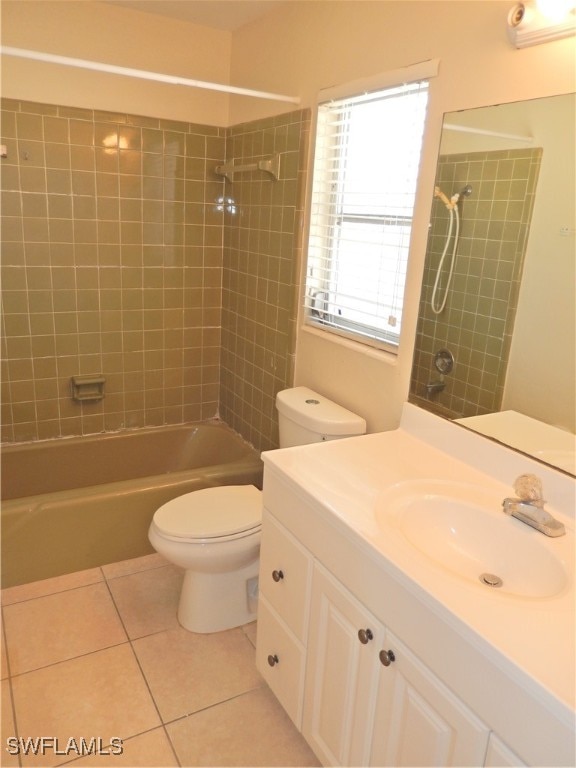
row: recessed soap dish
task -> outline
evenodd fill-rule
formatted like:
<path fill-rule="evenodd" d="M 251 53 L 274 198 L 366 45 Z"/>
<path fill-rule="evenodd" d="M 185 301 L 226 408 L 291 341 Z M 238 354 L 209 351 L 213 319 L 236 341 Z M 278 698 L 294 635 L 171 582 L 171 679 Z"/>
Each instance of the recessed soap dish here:
<path fill-rule="evenodd" d="M 105 376 L 72 376 L 70 380 L 71 395 L 73 400 L 81 402 L 92 401 L 97 401 L 104 398 L 104 394 Z"/>

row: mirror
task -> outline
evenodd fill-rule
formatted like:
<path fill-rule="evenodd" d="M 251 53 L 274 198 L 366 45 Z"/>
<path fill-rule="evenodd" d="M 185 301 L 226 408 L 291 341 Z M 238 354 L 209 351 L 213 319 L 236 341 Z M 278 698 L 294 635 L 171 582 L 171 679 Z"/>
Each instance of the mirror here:
<path fill-rule="evenodd" d="M 576 208 L 575 93 L 450 113 L 444 119 L 421 297 L 409 401 L 484 434 L 571 474 L 575 474 L 575 361 L 576 339 L 575 214 Z"/>

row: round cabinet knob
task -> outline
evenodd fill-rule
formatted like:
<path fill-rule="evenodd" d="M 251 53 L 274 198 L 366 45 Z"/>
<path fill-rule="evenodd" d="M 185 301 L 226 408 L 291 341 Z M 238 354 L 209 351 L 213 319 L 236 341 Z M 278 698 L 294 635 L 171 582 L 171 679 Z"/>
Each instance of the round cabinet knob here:
<path fill-rule="evenodd" d="M 278 657 L 275 653 L 274 655 L 268 655 L 267 659 L 269 666 L 273 667 L 280 662 L 279 661 Z"/>
<path fill-rule="evenodd" d="M 395 661 L 395 653 L 391 650 L 385 651 L 387 650 L 381 650 L 379 654 L 379 658 L 381 663 L 386 667 L 390 665 L 391 663 Z"/>
<path fill-rule="evenodd" d="M 284 577 L 283 571 L 281 570 L 274 570 L 272 573 L 272 577 L 275 582 L 277 582 L 281 581 Z"/>
<path fill-rule="evenodd" d="M 362 644 L 366 644 L 373 639 L 373 632 L 368 628 L 366 629 L 360 629 L 358 632 L 358 638 Z"/>

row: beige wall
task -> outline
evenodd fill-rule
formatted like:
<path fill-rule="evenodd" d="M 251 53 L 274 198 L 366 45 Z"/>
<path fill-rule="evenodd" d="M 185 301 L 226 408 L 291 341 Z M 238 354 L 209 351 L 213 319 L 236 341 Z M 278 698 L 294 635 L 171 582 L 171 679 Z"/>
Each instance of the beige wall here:
<path fill-rule="evenodd" d="M 229 83 L 231 33 L 199 26 L 89 0 L 2 0 L 1 7 L 3 45 L 72 57 L 217 83 Z M 228 125 L 228 95 L 220 93 L 164 84 L 26 60 L 2 56 L 2 97 L 38 102 L 112 111 L 220 126 Z"/>
<path fill-rule="evenodd" d="M 575 104 L 573 99 L 537 105 L 541 108 L 533 114 L 532 132 L 536 139 L 535 143 L 544 149 L 528 243 L 507 379 L 502 408 L 513 409 L 556 426 L 575 432 L 576 425 L 574 384 L 576 380 L 576 287 L 575 232 L 576 188 L 574 173 L 576 166 L 576 148 L 574 140 Z"/>
<path fill-rule="evenodd" d="M 439 1 L 425 2 L 297 2 L 278 8 L 273 16 L 236 32 L 232 45 L 232 70 L 237 81 L 250 78 L 255 87 L 303 95 L 303 106 L 311 105 L 318 89 L 414 63 L 429 58 L 440 58 L 440 70 L 431 87 L 428 124 L 421 166 L 420 188 L 416 205 L 414 230 L 401 349 L 396 360 L 351 348 L 300 329 L 297 348 L 296 382 L 316 388 L 366 417 L 370 431 L 396 427 L 408 390 L 415 329 L 442 116 L 444 112 L 565 92 L 575 90 L 574 38 L 518 51 L 508 43 L 505 21 L 510 2 Z M 245 120 L 259 116 L 269 105 L 232 101 L 231 120 Z"/>
<path fill-rule="evenodd" d="M 504 22 L 511 2 L 456 0 L 411 1 L 343 0 L 292 2 L 280 5 L 272 14 L 230 35 L 97 3 L 3 0 L 3 43 L 216 81 L 229 81 L 249 87 L 302 96 L 304 108 L 313 104 L 317 89 L 433 58 L 440 58 L 440 71 L 431 88 L 428 124 L 421 167 L 421 183 L 417 201 L 401 350 L 397 359 L 358 350 L 300 330 L 297 349 L 296 382 L 312 386 L 366 416 L 370 431 L 396 427 L 407 394 L 437 154 L 443 112 L 575 90 L 574 39 L 558 41 L 519 51 L 509 45 Z M 143 114 L 218 125 L 231 125 L 292 110 L 293 106 L 187 90 L 6 59 L 3 76 L 3 94 L 8 97 Z"/>

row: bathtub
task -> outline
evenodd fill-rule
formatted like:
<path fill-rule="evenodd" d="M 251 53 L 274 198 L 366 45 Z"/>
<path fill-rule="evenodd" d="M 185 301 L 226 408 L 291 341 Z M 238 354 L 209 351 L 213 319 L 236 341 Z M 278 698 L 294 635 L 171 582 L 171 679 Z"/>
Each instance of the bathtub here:
<path fill-rule="evenodd" d="M 214 486 L 237 484 L 253 484 L 262 488 L 262 463 L 258 453 L 224 423 L 214 422 L 142 429 L 75 438 L 2 446 L 2 538 L 1 569 L 2 587 L 17 585 L 144 555 L 153 552 L 147 537 L 149 524 L 156 509 L 170 499 L 191 491 Z"/>

